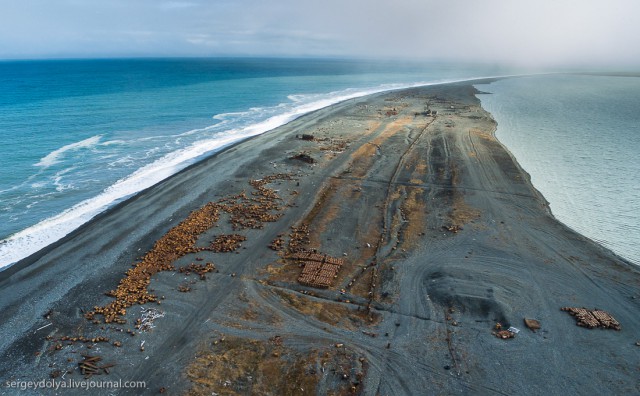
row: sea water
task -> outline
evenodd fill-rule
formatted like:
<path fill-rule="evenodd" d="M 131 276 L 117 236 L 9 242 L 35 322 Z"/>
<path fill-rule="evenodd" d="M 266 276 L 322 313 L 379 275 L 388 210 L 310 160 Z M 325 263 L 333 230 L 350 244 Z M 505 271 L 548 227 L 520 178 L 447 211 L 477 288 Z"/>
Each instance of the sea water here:
<path fill-rule="evenodd" d="M 496 136 L 514 155 L 519 163 L 530 175 L 533 184 L 546 198 L 555 217 L 578 232 L 607 247 L 619 255 L 640 265 L 640 78 L 565 74 L 509 78 L 476 88 L 492 94 L 479 96 L 484 108 L 492 113 L 498 124 Z"/>
<path fill-rule="evenodd" d="M 245 59 L 60 60 L 0 62 L 0 267 L 7 266 L 58 240 L 106 209 L 231 143 L 269 130 L 310 111 L 350 98 L 395 88 L 488 76 L 509 74 L 509 71 L 487 66 L 434 64 L 308 59 Z"/>

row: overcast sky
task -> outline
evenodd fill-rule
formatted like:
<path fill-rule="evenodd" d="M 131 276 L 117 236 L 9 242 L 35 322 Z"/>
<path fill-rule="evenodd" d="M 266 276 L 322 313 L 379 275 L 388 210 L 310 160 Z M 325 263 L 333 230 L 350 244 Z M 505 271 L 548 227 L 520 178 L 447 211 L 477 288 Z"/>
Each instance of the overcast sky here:
<path fill-rule="evenodd" d="M 537 66 L 579 64 L 640 66 L 640 0 L 287 0 L 0 0 L 0 58 L 148 56 L 220 56 L 231 55 L 390 57 L 504 62 Z"/>

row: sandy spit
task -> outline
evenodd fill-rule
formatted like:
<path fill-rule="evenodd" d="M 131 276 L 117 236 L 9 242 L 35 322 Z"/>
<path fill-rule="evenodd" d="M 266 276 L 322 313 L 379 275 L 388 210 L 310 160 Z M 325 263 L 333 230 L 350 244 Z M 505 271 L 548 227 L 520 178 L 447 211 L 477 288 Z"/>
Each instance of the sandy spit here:
<path fill-rule="evenodd" d="M 311 113 L 273 131 L 238 144 L 195 165 L 108 211 L 60 242 L 0 273 L 0 394 L 15 394 L 22 381 L 71 380 L 95 386 L 106 381 L 144 381 L 144 388 L 117 390 L 117 394 L 360 394 L 367 395 L 458 394 L 640 394 L 640 270 L 556 221 L 520 166 L 494 136 L 496 122 L 480 105 L 471 82 L 388 92 L 351 100 Z M 127 305 L 107 324 L 103 315 L 86 315 L 115 301 L 113 293 L 131 268 L 152 297 L 145 305 Z M 563 306 L 604 310 L 620 324 L 620 330 L 581 327 Z M 321 287 L 320 277 L 300 276 L 333 262 L 341 263 Z M 85 394 L 83 389 L 34 390 L 32 394 Z M 495 335 L 511 326 L 520 331 L 505 340 Z M 164 261 L 167 267 L 135 267 L 136 263 Z M 523 319 L 535 319 L 541 327 L 533 332 Z M 215 270 L 195 274 L 207 263 L 213 263 Z M 151 312 L 158 316 L 142 328 L 138 319 L 148 320 Z M 95 389 L 95 394 L 114 394 L 114 389 Z M 100 357 L 95 365 L 81 355 Z M 184 223 L 195 210 L 196 221 Z M 302 253 L 318 255 L 299 260 Z"/>

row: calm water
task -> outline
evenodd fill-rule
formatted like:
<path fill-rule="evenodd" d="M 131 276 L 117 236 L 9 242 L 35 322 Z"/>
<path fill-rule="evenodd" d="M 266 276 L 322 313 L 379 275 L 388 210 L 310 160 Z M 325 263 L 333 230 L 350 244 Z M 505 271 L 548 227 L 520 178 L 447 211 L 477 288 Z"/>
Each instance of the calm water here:
<path fill-rule="evenodd" d="M 117 60 L 0 62 L 0 234 L 0 268 L 16 261 L 59 239 L 108 207 L 165 178 L 197 160 L 237 140 L 264 132 L 305 113 L 348 98 L 384 90 L 420 84 L 508 74 L 509 71 L 477 66 L 455 66 L 439 64 L 397 64 L 330 60 L 192 59 L 188 60 Z"/>
<path fill-rule="evenodd" d="M 600 243 L 636 264 L 640 264 L 640 78 L 567 75 L 551 75 L 505 79 L 488 85 L 478 85 L 478 89 L 493 95 L 480 95 L 483 107 L 493 114 L 498 123 L 497 138 L 504 143 L 530 175 L 534 185 L 550 203 L 551 210 L 558 219 L 577 231 Z"/>

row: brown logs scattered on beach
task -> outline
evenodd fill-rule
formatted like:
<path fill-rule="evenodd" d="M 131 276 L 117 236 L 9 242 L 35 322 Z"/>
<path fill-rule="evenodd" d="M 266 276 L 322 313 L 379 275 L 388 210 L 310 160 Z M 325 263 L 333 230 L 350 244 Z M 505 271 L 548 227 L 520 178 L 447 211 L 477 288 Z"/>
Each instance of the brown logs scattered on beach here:
<path fill-rule="evenodd" d="M 162 271 L 174 270 L 173 262 L 184 255 L 197 252 L 203 250 L 196 247 L 198 236 L 213 226 L 219 220 L 220 205 L 215 203 L 209 203 L 201 208 L 192 212 L 186 219 L 170 230 L 156 242 L 152 249 L 132 268 L 127 271 L 126 275 L 120 282 L 117 288 L 106 294 L 115 298 L 114 301 L 102 307 L 95 306 L 93 310 L 84 316 L 91 320 L 98 314 L 104 316 L 105 323 L 125 323 L 122 318 L 126 313 L 126 309 L 135 304 L 142 304 L 159 301 L 157 296 L 149 293 L 148 288 L 152 275 Z"/>
<path fill-rule="evenodd" d="M 288 250 L 291 252 L 304 252 L 305 250 L 304 246 L 309 243 L 309 238 L 310 234 L 309 230 L 308 225 L 302 224 L 297 227 L 292 226 L 290 235 L 289 240 L 289 245 Z"/>
<path fill-rule="evenodd" d="M 98 356 L 82 355 L 83 360 L 78 363 L 78 365 L 82 375 L 84 375 L 86 379 L 94 375 L 99 375 L 103 373 L 109 374 L 109 368 L 115 366 L 115 363 L 99 365 L 99 363 L 102 359 L 102 358 Z"/>
<path fill-rule="evenodd" d="M 203 265 L 191 263 L 190 265 L 179 268 L 179 272 L 189 276 L 192 273 L 197 273 L 203 281 L 205 278 L 205 273 L 212 272 L 216 269 L 213 263 L 209 262 Z"/>
<path fill-rule="evenodd" d="M 600 310 L 591 310 L 584 308 L 568 307 L 564 307 L 560 310 L 567 312 L 576 318 L 577 324 L 579 326 L 591 329 L 600 327 L 601 328 L 619 330 L 621 329 L 620 324 L 607 312 Z"/>
<path fill-rule="evenodd" d="M 173 263 L 178 259 L 186 255 L 201 252 L 209 249 L 196 246 L 199 236 L 215 225 L 219 220 L 221 213 L 226 212 L 231 216 L 230 221 L 234 228 L 262 228 L 264 222 L 274 222 L 282 216 L 281 207 L 275 202 L 281 199 L 275 190 L 265 186 L 277 180 L 292 180 L 291 174 L 273 174 L 258 180 L 250 180 L 249 183 L 254 189 L 250 197 L 243 193 L 214 202 L 210 202 L 190 213 L 188 217 L 170 230 L 156 242 L 150 251 L 125 274 L 116 289 L 105 294 L 116 299 L 105 306 L 95 306 L 92 311 L 85 314 L 86 319 L 94 320 L 96 315 L 103 315 L 105 323 L 126 323 L 123 318 L 128 308 L 135 304 L 144 304 L 150 302 L 159 302 L 158 297 L 150 293 L 148 289 L 152 276 L 159 272 L 176 270 Z M 222 251 L 236 250 L 240 241 L 247 240 L 244 236 L 233 234 L 213 244 Z M 198 267 L 191 267 L 192 272 L 196 272 L 204 279 L 204 273 L 214 270 L 213 264 Z"/>
<path fill-rule="evenodd" d="M 280 251 L 284 249 L 285 245 L 285 241 L 279 235 L 279 237 L 275 239 L 270 243 L 269 248 L 275 251 Z"/>
<path fill-rule="evenodd" d="M 238 234 L 230 234 L 228 235 L 221 235 L 217 236 L 210 246 L 209 249 L 214 252 L 233 252 L 241 247 L 241 242 L 246 241 L 247 238 L 245 236 Z"/>

